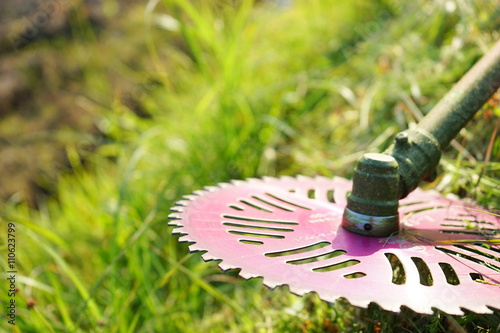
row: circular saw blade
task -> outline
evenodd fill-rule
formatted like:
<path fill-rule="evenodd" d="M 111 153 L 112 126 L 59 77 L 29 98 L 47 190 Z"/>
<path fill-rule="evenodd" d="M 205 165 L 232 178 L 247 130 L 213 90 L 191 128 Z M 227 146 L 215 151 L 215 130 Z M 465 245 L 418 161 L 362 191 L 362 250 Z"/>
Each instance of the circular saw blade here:
<path fill-rule="evenodd" d="M 400 202 L 400 219 L 402 227 L 399 234 L 380 238 L 357 235 L 341 228 L 342 215 L 346 204 L 346 196 L 353 184 L 344 178 L 300 177 L 252 179 L 219 184 L 187 196 L 174 207 L 169 225 L 176 226 L 173 233 L 183 235 L 179 241 L 194 243 L 189 246 L 191 251 L 207 251 L 201 256 L 206 260 L 222 260 L 219 265 L 223 269 L 241 269 L 239 274 L 245 278 L 263 277 L 263 283 L 271 288 L 281 285 L 288 285 L 291 291 L 299 296 L 314 291 L 325 301 L 332 302 L 341 297 L 347 299 L 353 306 L 366 307 L 373 301 L 388 311 L 398 312 L 403 305 L 420 313 L 431 314 L 435 308 L 450 314 L 461 315 L 464 308 L 477 313 L 491 313 L 493 308 L 500 309 L 500 247 L 498 241 L 500 217 L 460 201 L 445 198 L 433 191 L 416 190 Z"/>

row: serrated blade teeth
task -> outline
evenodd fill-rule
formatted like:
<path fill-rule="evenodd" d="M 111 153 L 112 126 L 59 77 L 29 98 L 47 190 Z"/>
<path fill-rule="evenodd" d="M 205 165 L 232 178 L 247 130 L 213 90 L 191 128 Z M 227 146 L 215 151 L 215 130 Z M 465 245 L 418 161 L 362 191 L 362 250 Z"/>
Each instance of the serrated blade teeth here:
<path fill-rule="evenodd" d="M 180 220 L 172 220 L 174 221 L 170 221 L 166 224 L 170 227 L 179 227 L 184 226 L 178 222 L 180 222 Z"/>
<path fill-rule="evenodd" d="M 185 231 L 183 226 L 177 226 L 179 227 L 173 226 L 176 227 L 176 228 L 172 230 L 172 235 L 177 236 L 187 236 L 188 234 L 189 233 Z"/>
<path fill-rule="evenodd" d="M 202 196 L 207 192 L 203 190 L 195 190 L 193 193 L 195 196 L 186 196 L 186 198 L 190 198 L 188 199 L 193 200 L 193 197 L 194 199 L 196 195 L 197 196 Z"/>
<path fill-rule="evenodd" d="M 195 241 L 189 238 L 189 235 L 184 235 L 180 237 L 179 237 L 178 241 L 181 243 L 194 243 Z"/>
<path fill-rule="evenodd" d="M 174 209 L 176 210 L 183 209 L 179 207 L 184 207 L 188 205 L 191 201 L 192 200 L 180 200 L 176 202 L 174 207 L 171 208 L 171 210 Z"/>
<path fill-rule="evenodd" d="M 168 215 L 168 219 L 173 220 L 181 220 L 182 218 L 181 212 L 174 212 Z"/>
<path fill-rule="evenodd" d="M 353 306 L 361 307 L 366 308 L 368 307 L 371 302 L 372 304 L 372 302 L 368 300 L 356 301 L 349 300 L 349 303 Z M 386 307 L 384 307 L 385 309 L 389 311 L 398 312 L 401 305 L 399 304 L 390 309 L 389 309 Z M 345 299 L 349 299 L 348 297 L 344 297 Z"/>
<path fill-rule="evenodd" d="M 265 180 L 258 178 L 250 178 L 245 181 L 252 184 L 258 183 L 261 183 Z M 240 183 L 242 182 L 241 180 Z"/>
<path fill-rule="evenodd" d="M 170 213 L 173 217 L 180 218 L 181 218 L 182 215 L 180 214 L 184 213 L 184 207 L 182 206 L 174 206 L 170 208 Z M 169 214 L 169 219 L 170 217 L 170 215 Z"/>
<path fill-rule="evenodd" d="M 261 277 L 257 274 L 250 273 L 246 271 L 245 271 L 242 269 L 239 273 L 240 276 L 246 279 L 249 279 Z"/>
<path fill-rule="evenodd" d="M 263 282 L 263 284 L 270 288 L 274 289 L 275 288 L 281 284 L 279 282 L 264 277 Z"/>
<path fill-rule="evenodd" d="M 486 306 L 476 306 L 470 307 L 465 306 L 466 309 L 476 313 L 481 313 L 490 314 L 494 312 L 493 310 Z"/>
<path fill-rule="evenodd" d="M 220 259 L 213 256 L 207 252 L 202 255 L 203 260 L 207 261 L 220 260 Z"/>
<path fill-rule="evenodd" d="M 196 244 L 193 244 L 188 247 L 190 252 L 201 252 L 205 251 L 205 250 L 201 248 L 195 243 Z"/>
<path fill-rule="evenodd" d="M 236 265 L 232 265 L 227 263 L 223 261 L 218 264 L 218 265 L 220 268 L 221 269 L 224 271 L 236 269 L 241 269 L 240 267 Z"/>
<path fill-rule="evenodd" d="M 208 186 L 204 187 L 205 191 L 212 192 L 213 192 L 219 189 L 219 187 L 215 186 Z"/>
<path fill-rule="evenodd" d="M 490 247 L 467 243 L 485 239 L 484 227 L 500 229 L 500 218 L 476 210 L 468 211 L 460 202 L 418 189 L 402 200 L 399 212 L 405 224 L 401 234 L 382 239 L 351 234 L 341 228 L 342 212 L 346 204 L 347 193 L 352 189 L 352 181 L 337 177 L 296 177 L 285 176 L 278 178 L 266 177 L 262 179 L 237 180 L 207 187 L 179 201 L 168 216 L 173 235 L 180 235 L 179 242 L 189 243 L 190 252 L 202 252 L 201 257 L 206 261 L 216 260 L 222 270 L 240 269 L 239 275 L 245 279 L 263 278 L 263 283 L 272 289 L 285 284 L 295 295 L 304 295 L 313 292 L 326 302 L 334 302 L 339 298 L 345 298 L 354 306 L 365 307 L 374 302 L 389 311 L 399 312 L 403 305 L 418 312 L 431 314 L 435 308 L 454 315 L 462 315 L 464 307 L 476 313 L 492 313 L 492 308 L 499 308 L 497 262 L 499 247 L 493 243 Z M 433 279 L 433 284 L 421 286 L 426 275 Z M 406 281 L 401 285 L 393 280 L 396 275 Z M 474 293 L 474 297 L 467 297 L 467 292 Z M 463 234 L 455 232 L 465 228 Z M 424 242 L 420 239 L 436 242 Z"/>

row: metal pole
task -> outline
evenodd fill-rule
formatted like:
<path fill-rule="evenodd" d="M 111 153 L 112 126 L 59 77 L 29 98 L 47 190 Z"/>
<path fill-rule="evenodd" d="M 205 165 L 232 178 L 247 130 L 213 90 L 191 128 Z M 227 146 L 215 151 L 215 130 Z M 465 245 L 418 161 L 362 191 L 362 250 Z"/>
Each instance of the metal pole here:
<path fill-rule="evenodd" d="M 500 86 L 500 41 L 498 41 L 488 53 L 477 63 L 473 67 L 448 93 L 419 123 L 418 127 L 426 131 L 434 137 L 440 144 L 440 148 L 443 149 L 447 147 L 451 141 L 485 103 Z"/>

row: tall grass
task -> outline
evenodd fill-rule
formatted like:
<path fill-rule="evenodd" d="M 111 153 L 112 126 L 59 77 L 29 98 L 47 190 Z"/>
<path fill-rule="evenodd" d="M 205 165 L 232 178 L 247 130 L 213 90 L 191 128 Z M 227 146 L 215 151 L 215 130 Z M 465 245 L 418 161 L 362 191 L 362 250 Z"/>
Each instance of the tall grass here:
<path fill-rule="evenodd" d="M 500 320 L 498 315 L 451 317 L 439 312 L 432 316 L 420 316 L 405 308 L 399 315 L 386 312 L 374 305 L 366 310 L 353 308 L 344 300 L 328 305 L 315 295 L 293 296 L 283 286 L 270 292 L 259 280 L 241 281 L 235 272 L 220 273 L 216 262 L 206 263 L 171 236 L 166 221 L 172 202 L 196 189 L 234 178 L 302 173 L 349 176 L 359 151 L 385 149 L 392 134 L 416 121 L 420 113 L 425 113 L 498 35 L 499 22 L 494 1 L 458 2 L 453 9 L 449 3 L 420 1 L 405 7 L 390 1 L 362 1 L 337 4 L 322 0 L 298 1 L 289 8 L 248 1 L 207 1 L 165 0 L 161 2 L 150 1 L 145 12 L 145 29 L 139 33 L 151 60 L 151 68 L 138 73 L 122 64 L 110 64 L 145 87 L 140 101 L 149 117 L 141 117 L 121 103 L 119 92 L 100 79 L 99 71 L 109 58 L 102 48 L 114 53 L 112 39 L 85 46 L 98 64 L 88 69 L 84 84 L 90 105 L 101 113 L 99 124 L 107 138 L 82 165 L 76 148 L 68 145 L 67 153 L 74 172 L 60 178 L 56 199 L 41 203 L 37 211 L 22 205 L 3 205 L 2 222 L 15 222 L 18 230 L 18 263 L 17 326 L 12 327 L 2 320 L 0 328 L 26 332 L 92 331 L 99 332 L 183 332 L 204 331 L 261 332 L 406 330 L 445 331 L 458 325 L 493 331 Z M 444 158 L 444 174 L 439 183 L 443 192 L 458 192 L 498 207 L 498 187 L 499 139 L 492 139 L 491 119 L 498 119 L 498 104 L 489 118 L 483 111 Z M 81 46 L 68 44 L 69 49 L 82 51 Z M 489 146 L 488 163 L 482 163 Z M 0 263 L 6 269 L 6 257 L 2 256 Z M 2 308 L 8 296 L 1 294 Z M 166 20 L 174 25 L 157 24 Z M 481 177 L 473 177 L 480 168 Z"/>

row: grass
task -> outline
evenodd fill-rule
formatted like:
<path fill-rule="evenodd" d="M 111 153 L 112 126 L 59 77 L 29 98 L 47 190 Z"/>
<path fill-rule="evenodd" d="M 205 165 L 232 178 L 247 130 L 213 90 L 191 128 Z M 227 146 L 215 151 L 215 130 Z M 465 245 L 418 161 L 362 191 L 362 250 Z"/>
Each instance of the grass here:
<path fill-rule="evenodd" d="M 394 134 L 418 120 L 499 36 L 498 8 L 494 1 L 458 2 L 419 1 L 403 6 L 391 1 L 359 1 L 333 5 L 325 0 L 297 1 L 291 8 L 243 1 L 204 1 L 166 0 L 149 2 L 144 15 L 144 29 L 129 28 L 130 45 L 104 33 L 96 35 L 84 25 L 81 40 L 63 43 L 66 57 L 86 64 L 81 80 L 81 102 L 98 115 L 96 122 L 103 135 L 93 152 L 84 154 L 70 141 L 65 148 L 73 172 L 59 176 L 57 194 L 34 209 L 23 203 L 3 203 L 2 229 L 7 221 L 16 223 L 18 283 L 16 327 L 0 322 L 2 329 L 23 332 L 162 332 L 243 332 L 428 331 L 432 332 L 459 331 L 460 327 L 479 332 L 495 332 L 500 321 L 500 313 L 454 317 L 438 312 L 428 317 L 404 308 L 400 314 L 389 313 L 372 304 L 368 309 L 352 308 L 344 299 L 329 305 L 314 295 L 294 296 L 283 286 L 270 291 L 258 280 L 243 281 L 235 272 L 221 273 L 214 261 L 206 263 L 171 236 L 165 221 L 174 201 L 198 188 L 235 178 L 300 174 L 350 177 L 359 152 L 384 150 Z M 493 134 L 498 125 L 499 111 L 498 100 L 482 110 L 443 158 L 441 178 L 431 186 L 473 199 L 486 206 L 500 207 L 499 184 L 500 142 Z M 123 102 L 123 95 L 103 73 L 114 72 L 134 83 L 133 107 Z M 51 44 L 40 44 L 38 48 L 50 53 Z M 1 293 L 2 308 L 8 301 L 7 294 Z M 1 256 L 0 263 L 6 271 L 6 256 Z M 121 57 L 113 58 L 119 48 Z"/>

